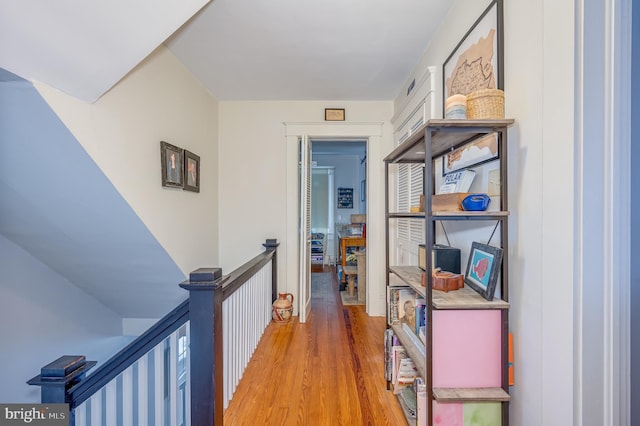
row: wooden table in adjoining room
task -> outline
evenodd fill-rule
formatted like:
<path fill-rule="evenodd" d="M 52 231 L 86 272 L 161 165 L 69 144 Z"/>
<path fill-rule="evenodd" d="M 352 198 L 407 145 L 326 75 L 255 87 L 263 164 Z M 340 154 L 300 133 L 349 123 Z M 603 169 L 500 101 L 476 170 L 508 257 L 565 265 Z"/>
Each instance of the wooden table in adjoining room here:
<path fill-rule="evenodd" d="M 340 231 L 337 231 L 337 235 L 339 239 L 339 251 L 338 255 L 341 260 L 342 270 L 343 270 L 341 282 L 342 284 L 346 284 L 346 275 L 344 271 L 346 264 L 346 255 L 347 247 L 366 247 L 366 238 L 360 235 L 354 236 L 349 235 Z"/>

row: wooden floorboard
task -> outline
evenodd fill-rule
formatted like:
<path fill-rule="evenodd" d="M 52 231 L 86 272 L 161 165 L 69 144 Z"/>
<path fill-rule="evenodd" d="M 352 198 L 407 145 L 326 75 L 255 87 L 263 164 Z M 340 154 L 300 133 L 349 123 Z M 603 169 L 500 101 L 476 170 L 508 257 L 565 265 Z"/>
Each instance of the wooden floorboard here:
<path fill-rule="evenodd" d="M 339 285 L 335 273 L 331 273 L 332 280 L 324 285 L 312 279 L 311 316 L 305 324 L 301 324 L 296 316 L 289 324 L 270 323 L 265 332 L 224 415 L 224 425 L 407 425 L 396 397 L 385 388 L 384 371 L 383 334 L 385 327 L 385 317 L 368 317 L 363 305 L 343 306 L 339 293 Z"/>

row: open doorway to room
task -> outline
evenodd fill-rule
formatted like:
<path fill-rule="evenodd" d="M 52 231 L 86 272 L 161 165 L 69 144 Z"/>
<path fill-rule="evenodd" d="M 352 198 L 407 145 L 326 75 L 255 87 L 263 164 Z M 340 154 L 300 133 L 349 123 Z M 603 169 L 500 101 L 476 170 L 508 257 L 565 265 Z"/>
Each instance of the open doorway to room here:
<path fill-rule="evenodd" d="M 354 304 L 366 304 L 366 205 L 367 141 L 362 139 L 344 140 L 311 139 L 312 153 L 312 192 L 311 196 L 312 252 L 312 295 L 315 280 L 334 278 L 340 283 L 339 288 L 343 303 Z"/>
<path fill-rule="evenodd" d="M 353 200 L 363 206 L 363 211 L 370 211 L 366 219 L 367 229 L 383 229 L 383 221 L 378 208 L 371 210 L 369 206 L 377 206 L 381 204 L 380 193 L 370 192 L 361 196 L 359 188 L 364 186 L 366 193 L 368 188 L 380 186 L 381 173 L 378 168 L 368 169 L 368 163 L 377 164 L 381 161 L 379 150 L 369 150 L 371 146 L 380 146 L 382 138 L 382 122 L 355 122 L 322 123 L 285 123 L 285 130 L 287 157 L 287 212 L 286 235 L 287 247 L 291 248 L 284 253 L 286 265 L 285 275 L 292 292 L 296 292 L 296 303 L 294 307 L 294 315 L 298 314 L 300 323 L 305 323 L 311 313 L 311 270 L 310 266 L 311 240 L 311 201 L 312 151 L 319 152 L 319 147 L 313 150 L 311 140 L 319 144 L 326 142 L 364 143 L 367 148 L 365 159 L 363 153 L 357 167 L 364 170 L 364 179 L 358 184 L 354 182 L 354 193 Z M 386 311 L 384 286 L 382 286 L 382 271 L 378 268 L 371 268 L 371 262 L 367 262 L 366 274 L 372 285 L 367 285 L 365 312 L 370 315 L 383 315 Z M 367 232 L 366 241 L 375 240 L 366 248 L 368 257 L 380 257 L 384 243 L 381 232 L 375 233 Z M 336 177 L 334 193 L 338 191 L 339 182 Z M 337 242 L 334 235 L 333 243 L 335 248 Z M 334 222 L 338 219 L 336 214 Z"/>

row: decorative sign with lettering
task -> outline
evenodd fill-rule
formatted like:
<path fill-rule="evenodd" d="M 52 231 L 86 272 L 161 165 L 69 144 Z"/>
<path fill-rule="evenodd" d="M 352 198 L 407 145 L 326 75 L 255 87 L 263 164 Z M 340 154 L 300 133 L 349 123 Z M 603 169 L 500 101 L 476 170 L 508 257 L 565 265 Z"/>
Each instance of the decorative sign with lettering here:
<path fill-rule="evenodd" d="M 353 209 L 353 188 L 338 188 L 337 208 L 348 209 Z"/>

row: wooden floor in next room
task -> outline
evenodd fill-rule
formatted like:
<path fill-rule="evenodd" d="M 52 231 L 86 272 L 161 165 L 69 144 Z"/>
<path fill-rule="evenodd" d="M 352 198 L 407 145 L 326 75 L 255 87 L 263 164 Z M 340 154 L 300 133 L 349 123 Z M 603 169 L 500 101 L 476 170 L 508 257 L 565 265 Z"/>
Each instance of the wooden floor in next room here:
<path fill-rule="evenodd" d="M 224 425 L 407 425 L 396 397 L 386 387 L 384 376 L 384 359 L 383 336 L 386 321 L 385 317 L 368 317 L 364 305 L 343 306 L 339 292 L 339 286 L 334 267 L 325 267 L 324 273 L 312 273 L 312 312 L 307 322 L 301 325 L 296 316 L 290 323 L 269 325 L 224 415 Z"/>

